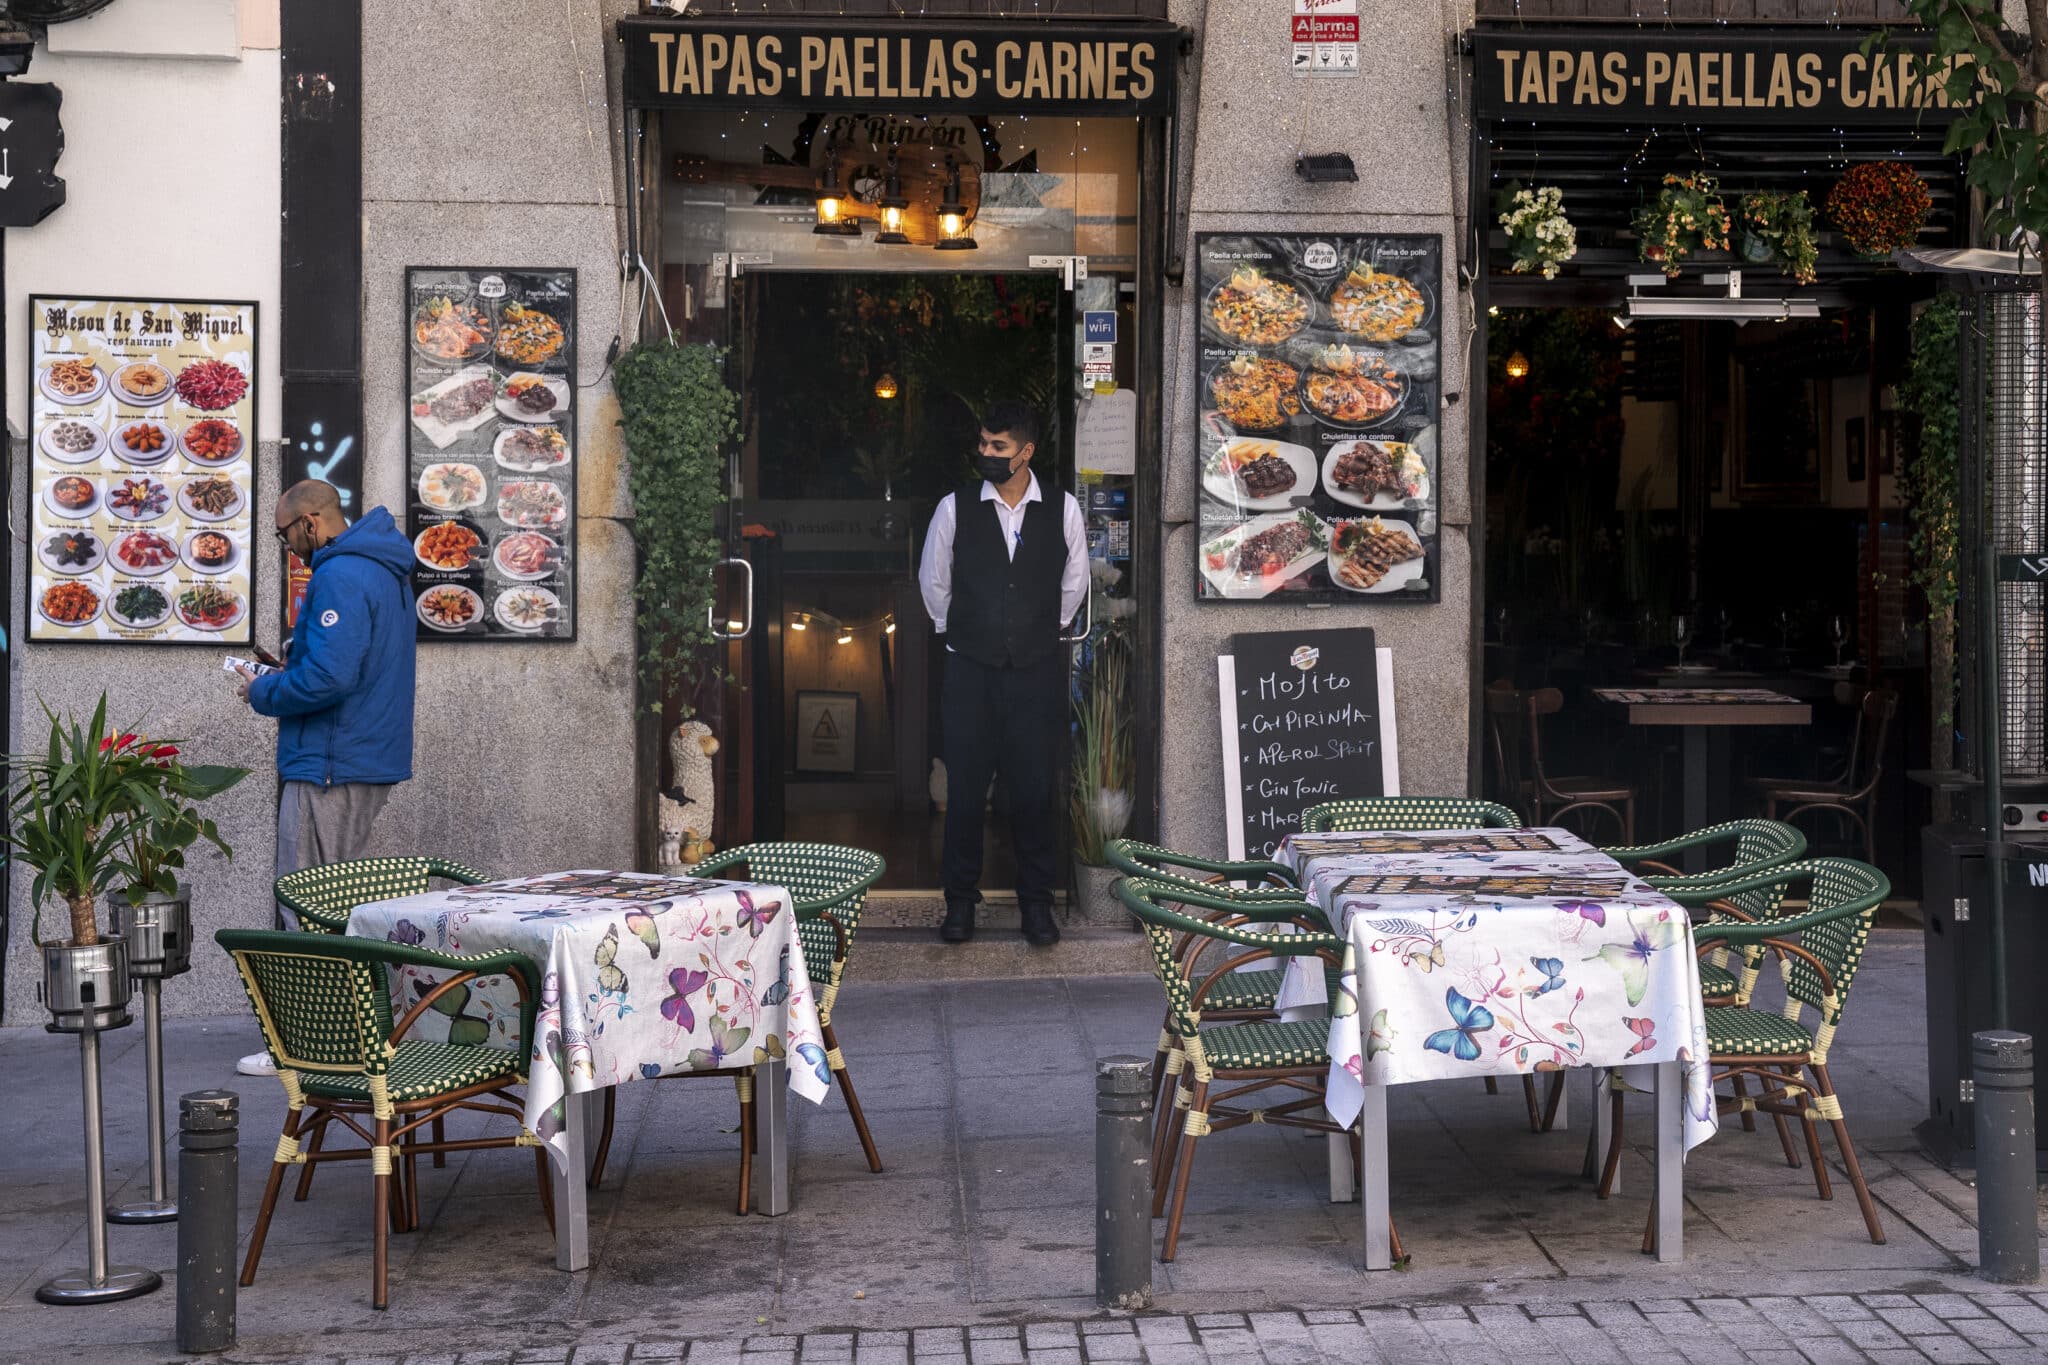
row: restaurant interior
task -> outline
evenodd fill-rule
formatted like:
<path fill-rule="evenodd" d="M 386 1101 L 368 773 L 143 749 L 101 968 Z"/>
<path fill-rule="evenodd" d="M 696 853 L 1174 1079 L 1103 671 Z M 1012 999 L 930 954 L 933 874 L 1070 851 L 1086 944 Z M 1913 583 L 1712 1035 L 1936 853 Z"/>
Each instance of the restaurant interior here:
<path fill-rule="evenodd" d="M 1525 809 L 1536 801 L 1598 842 L 1668 837 L 1684 825 L 1685 726 L 1647 723 L 1614 690 L 1655 688 L 1766 689 L 1809 706 L 1809 723 L 1704 727 L 1706 814 L 1714 820 L 1788 812 L 1818 848 L 1877 861 L 1909 899 L 1918 889 L 1917 830 L 1930 819 L 1930 795 L 1907 774 L 1947 764 L 1946 707 L 1931 703 L 1926 566 L 1913 553 L 1918 434 L 1915 339 L 1938 288 L 1931 278 L 1853 254 L 1818 207 L 1847 166 L 1878 158 L 1911 166 L 1933 199 L 1921 245 L 1950 245 L 1961 201 L 1954 158 L 1911 132 L 1495 127 L 1486 154 L 1492 195 L 1555 184 L 1577 233 L 1578 255 L 1555 279 L 1513 270 L 1507 235 L 1491 231 L 1483 347 L 1484 599 L 1480 723 L 1487 794 Z M 1711 174 L 1731 207 L 1750 190 L 1805 190 L 1816 205 L 1817 280 L 1801 285 L 1772 260 L 1706 250 L 1668 272 L 1642 260 L 1635 220 L 1670 175 Z"/>

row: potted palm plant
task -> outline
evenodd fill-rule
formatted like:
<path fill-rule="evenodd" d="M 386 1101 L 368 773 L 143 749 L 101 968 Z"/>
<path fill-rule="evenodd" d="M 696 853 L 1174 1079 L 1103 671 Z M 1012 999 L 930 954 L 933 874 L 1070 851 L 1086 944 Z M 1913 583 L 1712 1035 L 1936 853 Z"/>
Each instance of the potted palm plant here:
<path fill-rule="evenodd" d="M 1128 726 L 1130 645 L 1126 624 L 1131 599 L 1110 597 L 1100 591 L 1105 577 L 1118 574 L 1112 567 L 1098 564 L 1094 617 L 1096 628 L 1084 649 L 1073 706 L 1075 748 L 1069 810 L 1074 857 L 1073 896 L 1081 920 L 1114 923 L 1127 917 L 1108 890 L 1118 873 L 1108 865 L 1103 849 L 1105 842 L 1123 835 L 1128 825 L 1134 798 L 1134 763 L 1132 737 Z"/>
<path fill-rule="evenodd" d="M 179 879 L 189 851 L 204 841 L 225 856 L 232 856 L 214 821 L 200 812 L 198 803 L 221 793 L 248 776 L 250 770 L 216 765 L 189 766 L 180 760 L 181 750 L 176 742 L 125 734 L 113 739 L 108 750 L 133 762 L 135 780 L 130 787 L 134 805 L 121 845 L 125 884 L 111 896 L 112 928 L 127 941 L 130 972 L 137 977 L 174 977 L 190 968 L 190 891 Z"/>

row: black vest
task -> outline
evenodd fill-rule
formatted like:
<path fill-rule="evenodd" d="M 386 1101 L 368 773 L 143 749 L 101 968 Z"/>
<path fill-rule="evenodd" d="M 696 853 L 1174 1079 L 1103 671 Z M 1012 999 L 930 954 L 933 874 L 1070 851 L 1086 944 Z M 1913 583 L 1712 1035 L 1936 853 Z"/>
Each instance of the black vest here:
<path fill-rule="evenodd" d="M 1004 543 L 1005 532 L 992 500 L 983 501 L 979 482 L 955 494 L 956 524 L 946 638 L 951 649 L 989 667 L 1025 667 L 1039 662 L 1059 648 L 1061 582 L 1067 555 L 1063 525 L 1064 494 L 1040 484 L 1041 500 L 1025 504 L 1020 537 L 1013 559 Z"/>

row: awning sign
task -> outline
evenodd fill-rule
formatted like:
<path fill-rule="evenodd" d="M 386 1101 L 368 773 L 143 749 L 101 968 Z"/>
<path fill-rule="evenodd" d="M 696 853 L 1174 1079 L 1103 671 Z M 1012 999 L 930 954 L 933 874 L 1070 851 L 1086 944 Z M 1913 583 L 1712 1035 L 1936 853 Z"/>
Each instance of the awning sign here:
<path fill-rule="evenodd" d="M 623 18 L 617 27 L 625 49 L 625 88 L 628 104 L 646 107 L 757 107 L 774 104 L 820 110 L 885 108 L 908 112 L 1006 112 L 1133 116 L 1171 113 L 1181 30 L 1161 22 L 1050 25 L 1032 22 L 993 24 L 817 20 Z"/>
<path fill-rule="evenodd" d="M 1950 107 L 1941 78 L 1913 78 L 1914 55 L 1928 51 L 1929 40 L 1894 33 L 1893 45 L 1864 54 L 1865 32 L 1697 33 L 1577 33 L 1519 30 L 1473 34 L 1475 107 L 1481 118 L 1569 122 L 1696 123 L 1766 123 L 1849 127 L 1911 123 Z"/>

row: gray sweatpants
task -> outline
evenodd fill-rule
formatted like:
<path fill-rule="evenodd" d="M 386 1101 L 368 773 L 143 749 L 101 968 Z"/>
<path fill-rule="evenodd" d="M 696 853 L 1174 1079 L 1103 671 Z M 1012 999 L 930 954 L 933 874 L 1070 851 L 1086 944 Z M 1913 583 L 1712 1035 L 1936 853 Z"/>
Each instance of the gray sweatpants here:
<path fill-rule="evenodd" d="M 344 784 L 326 786 L 289 780 L 282 784 L 279 812 L 276 866 L 276 875 L 362 857 L 375 821 L 389 798 L 389 784 Z M 288 920 L 290 914 L 279 905 L 277 915 Z"/>

